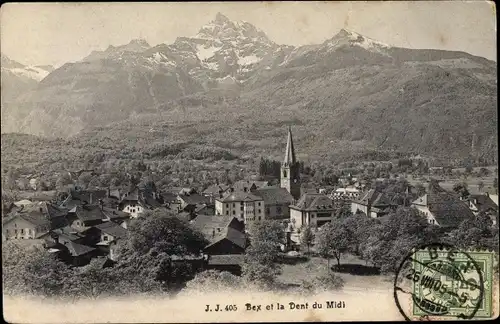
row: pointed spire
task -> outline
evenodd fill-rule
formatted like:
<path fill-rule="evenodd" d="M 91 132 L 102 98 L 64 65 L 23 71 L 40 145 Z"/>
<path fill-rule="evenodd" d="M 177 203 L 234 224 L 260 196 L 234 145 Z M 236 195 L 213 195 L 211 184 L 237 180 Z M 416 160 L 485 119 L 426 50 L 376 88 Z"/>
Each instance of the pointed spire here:
<path fill-rule="evenodd" d="M 295 163 L 296 161 L 295 153 L 292 136 L 291 129 L 290 125 L 288 128 L 288 136 L 286 149 L 285 156 L 283 163 L 289 165 L 291 165 Z"/>

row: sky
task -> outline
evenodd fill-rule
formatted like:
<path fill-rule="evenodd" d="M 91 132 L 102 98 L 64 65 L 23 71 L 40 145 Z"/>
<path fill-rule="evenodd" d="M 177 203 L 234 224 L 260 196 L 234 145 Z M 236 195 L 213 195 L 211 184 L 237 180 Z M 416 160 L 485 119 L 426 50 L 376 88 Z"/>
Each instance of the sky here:
<path fill-rule="evenodd" d="M 0 41 L 1 51 L 10 58 L 26 65 L 43 65 L 48 64 L 57 66 L 82 59 L 94 50 L 104 50 L 110 45 L 116 46 L 128 43 L 132 39 L 143 38 L 152 46 L 162 43 L 171 43 L 179 36 L 194 36 L 201 27 L 214 19 L 218 11 L 234 21 L 248 21 L 266 33 L 270 39 L 279 44 L 300 45 L 320 43 L 334 36 L 340 29 L 344 28 L 390 45 L 411 48 L 430 48 L 463 51 L 496 61 L 496 25 L 495 6 L 493 2 L 477 1 L 340 2 L 243 2 L 219 3 L 215 2 L 165 3 L 6 3 L 0 8 Z"/>

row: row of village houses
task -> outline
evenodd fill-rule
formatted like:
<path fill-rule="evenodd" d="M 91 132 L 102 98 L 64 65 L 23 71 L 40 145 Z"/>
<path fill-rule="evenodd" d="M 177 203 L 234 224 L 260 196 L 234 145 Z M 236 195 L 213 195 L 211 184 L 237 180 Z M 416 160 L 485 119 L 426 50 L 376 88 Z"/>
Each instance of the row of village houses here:
<path fill-rule="evenodd" d="M 42 240 L 49 251 L 60 254 L 63 259 L 75 265 L 87 264 L 91 258 L 98 256 L 106 257 L 110 261 L 114 260 L 113 250 L 117 241 L 126 237 L 128 224 L 147 210 L 161 209 L 174 211 L 178 217 L 186 220 L 203 233 L 210 243 L 202 252 L 209 257 L 210 266 L 228 268 L 238 265 L 248 244 L 248 236 L 245 230 L 251 222 L 267 219 L 290 220 L 289 231 L 294 232 L 303 225 L 310 225 L 316 228 L 331 220 L 341 204 L 350 204 L 352 213 L 361 212 L 370 217 L 382 218 L 398 206 L 386 195 L 373 189 L 352 196 L 353 190 L 336 190 L 330 193 L 306 192 L 296 201 L 285 188 L 273 187 L 263 181 L 240 181 L 231 186 L 225 185 L 214 185 L 199 193 L 195 189 L 183 188 L 159 194 L 153 183 L 142 186 L 132 186 L 123 190 L 116 189 L 70 190 L 66 199 L 56 203 L 48 202 L 30 203 L 23 200 L 12 205 L 3 220 L 2 239 Z M 412 206 L 420 210 L 430 223 L 447 227 L 456 227 L 464 220 L 480 212 L 490 212 L 495 222 L 498 214 L 498 200 L 487 195 L 474 195 L 464 202 L 435 183 L 431 183 L 426 193 L 413 202 Z M 350 194 L 339 196 L 338 192 Z M 288 239 L 295 237 L 292 233 Z"/>
<path fill-rule="evenodd" d="M 282 245 L 286 248 L 298 243 L 298 230 L 303 226 L 311 226 L 316 229 L 333 219 L 341 206 L 349 205 L 352 213 L 360 212 L 370 217 L 383 219 L 401 203 L 374 189 L 364 190 L 362 184 L 337 189 L 330 192 L 319 189 L 310 191 L 301 186 L 291 131 L 289 128 L 285 156 L 281 167 L 280 186 L 270 186 L 267 181 L 242 180 L 230 185 L 215 184 L 200 192 L 190 188 L 179 188 L 160 193 L 152 181 L 140 186 L 134 185 L 127 188 L 113 188 L 89 190 L 72 189 L 63 201 L 33 203 L 21 201 L 2 209 L 3 220 L 2 239 L 41 240 L 50 252 L 55 253 L 68 262 L 77 265 L 87 264 L 92 257 L 104 257 L 103 265 L 115 261 L 114 248 L 119 240 L 127 237 L 127 229 L 130 222 L 148 210 L 168 210 L 203 233 L 209 242 L 202 252 L 207 267 L 238 271 L 242 256 L 249 243 L 249 224 L 266 219 L 288 220 L 287 239 Z M 410 204 L 420 211 L 429 223 L 444 227 L 455 227 L 465 220 L 480 212 L 488 212 L 496 224 L 498 216 L 498 197 L 483 195 L 471 196 L 466 202 L 444 190 L 435 182 L 431 182 L 425 194 Z M 349 178 L 351 184 L 355 179 Z"/>

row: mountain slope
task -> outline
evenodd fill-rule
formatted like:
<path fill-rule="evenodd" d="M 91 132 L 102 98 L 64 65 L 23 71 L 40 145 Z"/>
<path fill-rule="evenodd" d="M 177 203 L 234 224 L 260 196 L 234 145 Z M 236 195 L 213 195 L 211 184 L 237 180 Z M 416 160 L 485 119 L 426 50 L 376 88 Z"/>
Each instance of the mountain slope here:
<path fill-rule="evenodd" d="M 128 44 L 93 53 L 80 62 L 66 64 L 45 77 L 36 88 L 17 98 L 14 106 L 2 107 L 2 132 L 18 131 L 51 136 L 71 135 L 83 130 L 123 121 L 129 127 L 149 127 L 162 118 L 180 122 L 202 120 L 211 125 L 209 129 L 197 125 L 195 134 L 203 133 L 203 142 L 192 136 L 200 145 L 259 146 L 270 148 L 275 138 L 282 135 L 275 127 L 288 122 L 297 124 L 298 140 L 308 153 L 321 155 L 354 150 L 398 150 L 457 157 L 472 156 L 488 159 L 497 159 L 496 63 L 467 53 L 436 50 L 419 50 L 392 47 L 345 29 L 321 44 L 297 47 L 278 45 L 250 23 L 234 23 L 219 13 L 214 20 L 205 26 L 194 37 L 180 37 L 171 45 L 162 44 L 152 47 L 143 40 L 135 40 Z M 239 138 L 241 143 L 236 145 L 227 142 Z"/>
<path fill-rule="evenodd" d="M 21 94 L 36 87 L 36 85 L 52 71 L 55 69 L 51 66 L 26 66 L 11 59 L 2 53 L 1 56 L 1 71 L 2 93 L 2 101 L 7 103 L 11 101 Z"/>

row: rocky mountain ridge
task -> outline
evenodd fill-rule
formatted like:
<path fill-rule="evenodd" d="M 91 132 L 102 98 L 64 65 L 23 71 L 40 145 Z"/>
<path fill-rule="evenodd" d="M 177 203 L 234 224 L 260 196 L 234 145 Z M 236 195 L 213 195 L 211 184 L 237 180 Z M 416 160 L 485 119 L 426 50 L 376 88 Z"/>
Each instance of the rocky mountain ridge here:
<path fill-rule="evenodd" d="M 214 116 L 215 124 L 209 136 L 215 141 L 240 127 L 242 123 L 248 126 L 282 120 L 299 120 L 304 126 L 303 141 L 319 152 L 339 149 L 333 143 L 341 140 L 348 147 L 364 147 L 372 149 L 398 149 L 429 153 L 441 153 L 490 155 L 497 151 L 496 78 L 496 62 L 461 52 L 397 48 L 344 29 L 321 44 L 296 47 L 276 44 L 257 28 L 246 22 L 233 22 L 219 13 L 214 20 L 203 26 L 194 37 L 178 37 L 174 43 L 151 46 L 143 40 L 134 40 L 123 46 L 111 46 L 104 51 L 94 52 L 81 61 L 66 64 L 50 73 L 33 89 L 18 96 L 14 102 L 2 106 L 2 132 L 24 132 L 47 136 L 69 136 L 84 130 L 119 122 L 134 126 L 136 116 L 151 116 L 152 121 L 162 117 L 165 112 L 171 119 L 197 120 L 198 115 Z M 271 128 L 255 134 L 257 140 L 274 135 Z"/>

